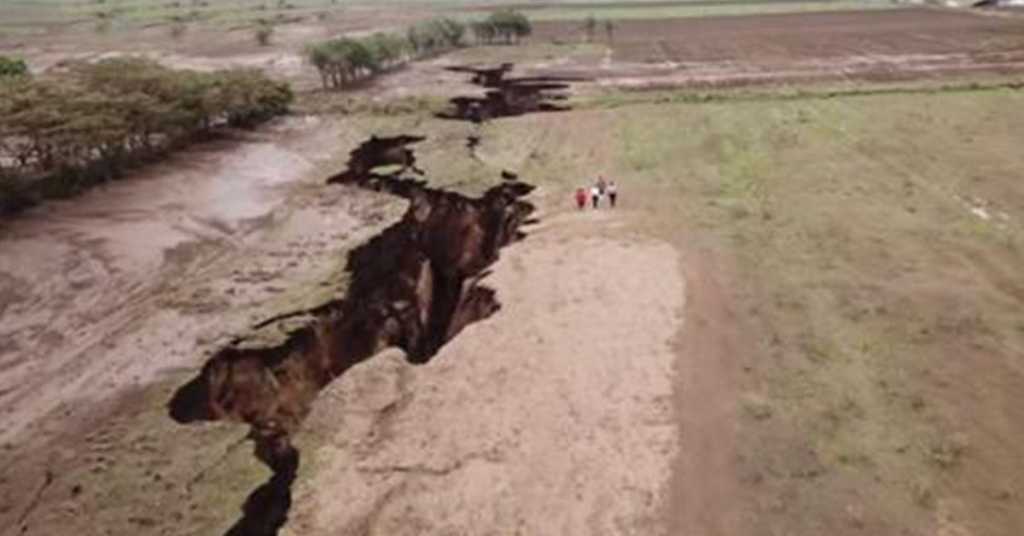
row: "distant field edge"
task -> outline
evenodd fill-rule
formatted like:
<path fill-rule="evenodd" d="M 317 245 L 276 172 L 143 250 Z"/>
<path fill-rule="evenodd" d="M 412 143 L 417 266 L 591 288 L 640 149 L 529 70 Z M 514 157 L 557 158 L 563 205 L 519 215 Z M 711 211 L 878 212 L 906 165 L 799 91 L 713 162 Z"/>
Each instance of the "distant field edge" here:
<path fill-rule="evenodd" d="M 564 10 L 634 9 L 660 8 L 698 7 L 737 5 L 796 4 L 819 4 L 854 3 L 849 0 L 681 0 L 677 1 L 665 0 L 649 0 L 651 1 L 563 2 L 520 2 L 471 5 L 463 5 L 461 9 L 471 11 L 492 11 L 496 9 L 512 9 L 525 11 Z M 885 0 L 863 0 L 858 3 L 866 5 L 899 5 Z"/>
<path fill-rule="evenodd" d="M 774 101 L 819 100 L 848 97 L 859 97 L 910 94 L 964 93 L 1002 91 L 1024 91 L 1024 78 L 1003 80 L 930 82 L 857 86 L 823 85 L 819 86 L 751 87 L 732 89 L 657 88 L 609 87 L 594 95 L 581 98 L 576 108 L 611 108 L 644 104 L 703 103 L 750 101 Z"/>
<path fill-rule="evenodd" d="M 500 7 L 518 9 L 536 22 L 549 22 L 581 20 L 591 17 L 601 20 L 620 20 L 686 18 L 714 16 L 763 15 L 786 13 L 863 10 L 867 11 L 897 9 L 907 5 L 883 0 L 694 0 L 681 2 L 609 2 L 524 4 L 520 3 L 482 6 L 465 6 L 451 9 L 465 14 L 493 10 Z"/>

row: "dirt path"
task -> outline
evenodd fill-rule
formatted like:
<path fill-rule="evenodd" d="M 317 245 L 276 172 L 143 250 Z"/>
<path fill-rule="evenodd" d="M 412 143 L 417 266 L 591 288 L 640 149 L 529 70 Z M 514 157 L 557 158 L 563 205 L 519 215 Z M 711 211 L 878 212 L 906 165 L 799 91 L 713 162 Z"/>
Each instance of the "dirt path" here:
<path fill-rule="evenodd" d="M 675 341 L 677 352 L 674 381 L 680 440 L 680 448 L 674 463 L 667 512 L 671 534 L 698 534 L 706 536 L 726 536 L 740 534 L 740 511 L 736 434 L 739 361 L 744 340 L 729 298 L 715 274 L 721 274 L 721 268 L 714 265 L 711 254 L 691 250 L 684 261 L 687 286 L 686 325 Z"/>

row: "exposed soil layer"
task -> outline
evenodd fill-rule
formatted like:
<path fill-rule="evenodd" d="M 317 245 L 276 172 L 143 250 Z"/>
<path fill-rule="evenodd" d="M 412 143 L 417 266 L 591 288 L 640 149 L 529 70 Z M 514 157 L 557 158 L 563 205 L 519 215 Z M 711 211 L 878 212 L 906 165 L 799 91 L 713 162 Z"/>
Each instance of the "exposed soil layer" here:
<path fill-rule="evenodd" d="M 469 324 L 492 315 L 499 307 L 494 291 L 479 284 L 502 247 L 524 236 L 519 230 L 534 207 L 521 199 L 533 189 L 529 184 L 506 180 L 477 199 L 426 186 L 424 181 L 371 172 L 378 165 L 400 163 L 412 168 L 413 157 L 406 145 L 424 139 L 413 135 L 394 138 L 373 138 L 352 153 L 351 168 L 327 181 L 388 192 L 410 201 L 403 219 L 348 255 L 347 271 L 351 278 L 347 296 L 314 309 L 261 322 L 257 328 L 287 333 L 283 341 L 267 344 L 249 338 L 236 340 L 209 360 L 197 377 L 178 390 L 169 404 L 170 416 L 177 422 L 228 420 L 249 423 L 257 457 L 274 472 L 270 480 L 250 495 L 243 509 L 244 515 L 228 534 L 275 534 L 286 520 L 291 501 L 291 487 L 299 462 L 299 452 L 291 445 L 291 437 L 309 413 L 319 391 L 356 364 L 391 346 L 402 349 L 411 363 L 424 363 Z M 290 322 L 299 316 L 304 320 L 295 328 Z"/>
<path fill-rule="evenodd" d="M 562 196 L 553 199 L 539 189 L 534 195 L 544 220 L 530 231 L 530 239 L 504 251 L 488 280 L 502 300 L 502 313 L 465 330 L 425 366 L 408 367 L 398 352 L 386 352 L 355 367 L 322 392 L 318 401 L 297 440 L 307 467 L 294 487 L 294 507 L 282 536 L 553 534 L 665 534 L 660 511 L 679 440 L 672 402 L 674 352 L 671 341 L 680 325 L 685 289 L 678 255 L 671 246 L 629 233 L 620 212 L 562 210 Z M 608 276 L 628 270 L 630 277 Z"/>
<path fill-rule="evenodd" d="M 402 136 L 386 137 L 382 138 L 373 136 L 350 153 L 346 171 L 328 179 L 328 183 L 344 183 L 349 182 L 364 185 L 374 177 L 372 171 L 376 168 L 393 165 L 402 166 L 395 175 L 399 175 L 405 171 L 410 170 L 422 176 L 423 171 L 416 167 L 416 158 L 414 152 L 408 147 L 426 139 L 422 136 L 418 136 L 400 135 Z"/>
<path fill-rule="evenodd" d="M 489 90 L 482 96 L 460 96 L 450 99 L 452 108 L 438 115 L 442 118 L 470 121 L 476 123 L 500 117 L 516 116 L 534 112 L 565 111 L 569 108 L 556 102 L 567 100 L 567 95 L 563 92 L 570 87 L 570 82 L 583 81 L 583 78 L 558 76 L 507 77 L 514 67 L 512 63 L 504 63 L 494 67 L 459 66 L 447 67 L 448 71 L 472 74 L 471 82 Z"/>
<path fill-rule="evenodd" d="M 982 16 L 966 12 L 921 8 L 905 9 L 638 20 L 618 20 L 613 42 L 605 42 L 609 50 L 606 65 L 567 65 L 541 70 L 548 75 L 594 75 L 613 85 L 634 86 L 661 85 L 704 87 L 727 87 L 771 83 L 810 82 L 828 80 L 900 81 L 968 73 L 1006 74 L 1024 72 L 1024 19 Z M 538 22 L 534 39 L 565 42 L 579 39 L 579 22 Z"/>

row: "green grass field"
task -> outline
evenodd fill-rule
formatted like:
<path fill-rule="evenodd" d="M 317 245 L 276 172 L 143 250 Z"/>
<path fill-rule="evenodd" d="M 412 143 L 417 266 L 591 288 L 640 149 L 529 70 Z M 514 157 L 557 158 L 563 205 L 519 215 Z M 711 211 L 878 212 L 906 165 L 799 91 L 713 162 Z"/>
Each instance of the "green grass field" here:
<path fill-rule="evenodd" d="M 981 534 L 1009 535 L 1024 525 L 1024 514 L 1010 507 L 1015 475 L 1024 474 L 1021 458 L 1014 453 L 1021 436 L 1005 404 L 1024 384 L 1019 356 L 1024 354 L 1024 325 L 1018 311 L 1024 289 L 1015 275 L 1024 260 L 1024 192 L 1019 177 L 1024 155 L 1015 145 L 1024 135 L 1024 92 L 998 89 L 806 98 L 762 98 L 708 103 L 657 101 L 597 105 L 567 115 L 539 115 L 493 123 L 486 128 L 480 153 L 569 200 L 572 189 L 599 171 L 619 180 L 630 231 L 661 238 L 686 251 L 713 250 L 736 270 L 724 283 L 734 294 L 737 319 L 752 342 L 738 359 L 744 369 L 740 436 L 742 474 L 757 474 L 760 485 L 747 487 L 753 517 L 766 534 L 813 534 L 825 528 L 849 526 L 848 503 L 870 514 L 854 521 L 882 535 L 917 529 L 948 515 Z"/>

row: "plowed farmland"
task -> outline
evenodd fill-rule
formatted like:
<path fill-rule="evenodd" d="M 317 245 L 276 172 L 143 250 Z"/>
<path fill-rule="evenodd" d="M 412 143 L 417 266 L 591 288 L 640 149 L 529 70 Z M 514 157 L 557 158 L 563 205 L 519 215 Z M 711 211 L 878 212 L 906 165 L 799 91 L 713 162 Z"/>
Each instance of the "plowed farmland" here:
<path fill-rule="evenodd" d="M 616 22 L 611 37 L 600 31 L 599 39 L 609 47 L 605 65 L 632 65 L 634 69 L 615 69 L 623 77 L 661 76 L 674 85 L 739 85 L 762 82 L 786 82 L 822 79 L 857 79 L 879 81 L 914 79 L 966 73 L 1011 73 L 1024 71 L 1024 18 L 986 16 L 966 11 L 914 8 L 910 9 L 777 14 L 743 17 L 671 18 L 656 20 L 624 20 Z M 543 37 L 554 40 L 579 38 L 579 22 L 541 23 L 539 30 Z"/>

